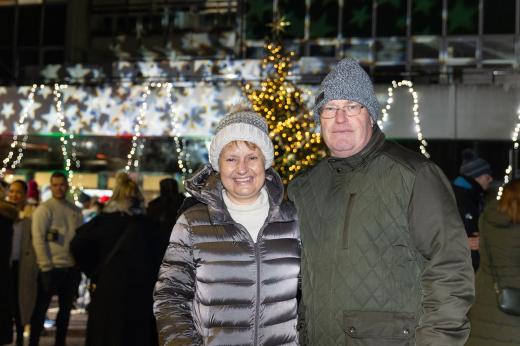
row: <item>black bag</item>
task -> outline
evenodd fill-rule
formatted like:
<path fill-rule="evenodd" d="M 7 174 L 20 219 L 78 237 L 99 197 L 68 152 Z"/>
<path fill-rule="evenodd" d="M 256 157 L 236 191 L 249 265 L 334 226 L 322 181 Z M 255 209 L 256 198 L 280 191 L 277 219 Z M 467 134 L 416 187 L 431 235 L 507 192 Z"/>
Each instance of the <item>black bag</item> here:
<path fill-rule="evenodd" d="M 503 312 L 511 315 L 520 316 L 520 288 L 512 287 L 500 287 L 498 275 L 494 266 L 493 259 L 490 249 L 490 247 L 485 238 L 483 236 L 484 243 L 489 259 L 491 272 L 493 277 L 494 285 L 495 292 L 496 292 L 498 308 Z"/>
<path fill-rule="evenodd" d="M 499 289 L 497 285 L 497 296 L 498 306 L 500 310 L 508 314 L 520 316 L 520 289 L 513 287 L 503 287 Z"/>

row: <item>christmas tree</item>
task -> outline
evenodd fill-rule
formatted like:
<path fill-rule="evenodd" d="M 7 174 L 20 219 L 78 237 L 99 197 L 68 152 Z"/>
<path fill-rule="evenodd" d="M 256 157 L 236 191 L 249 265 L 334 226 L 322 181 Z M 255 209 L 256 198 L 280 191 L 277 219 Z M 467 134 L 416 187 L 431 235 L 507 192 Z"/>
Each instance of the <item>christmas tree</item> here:
<path fill-rule="evenodd" d="M 325 155 L 325 149 L 319 134 L 315 132 L 315 125 L 312 114 L 306 106 L 304 99 L 303 91 L 292 82 L 288 80 L 294 57 L 294 52 L 286 53 L 280 39 L 278 39 L 280 33 L 288 23 L 282 17 L 271 24 L 276 39 L 265 44 L 266 56 L 262 62 L 262 68 L 266 77 L 261 82 L 259 88 L 250 83 L 245 84 L 244 91 L 253 106 L 254 110 L 264 116 L 268 124 L 275 151 L 274 167 L 281 176 L 285 185 L 301 170 L 311 166 L 320 158 Z"/>

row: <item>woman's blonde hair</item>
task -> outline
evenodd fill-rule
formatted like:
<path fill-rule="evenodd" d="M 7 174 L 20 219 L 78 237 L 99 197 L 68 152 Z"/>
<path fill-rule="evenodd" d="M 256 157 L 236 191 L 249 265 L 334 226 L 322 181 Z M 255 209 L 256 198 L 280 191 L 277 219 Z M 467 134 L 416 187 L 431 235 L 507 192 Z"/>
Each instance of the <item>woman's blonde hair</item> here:
<path fill-rule="evenodd" d="M 514 223 L 520 223 L 520 179 L 514 179 L 504 186 L 504 187 L 501 199 L 499 200 L 498 210 L 503 213 Z"/>
<path fill-rule="evenodd" d="M 116 210 L 117 209 L 127 211 L 132 208 L 139 208 L 144 207 L 144 198 L 136 182 L 131 179 L 127 173 L 123 172 L 116 173 L 115 181 L 115 185 L 109 203 L 113 207 L 117 206 Z"/>

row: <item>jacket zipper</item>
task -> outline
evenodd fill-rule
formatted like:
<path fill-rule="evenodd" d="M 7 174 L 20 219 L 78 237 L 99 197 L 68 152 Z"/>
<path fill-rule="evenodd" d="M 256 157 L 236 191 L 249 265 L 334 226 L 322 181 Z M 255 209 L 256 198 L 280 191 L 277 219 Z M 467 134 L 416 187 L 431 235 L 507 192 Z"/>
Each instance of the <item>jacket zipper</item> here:
<path fill-rule="evenodd" d="M 259 312 L 260 289 L 260 259 L 258 246 L 257 242 L 254 242 L 255 258 L 256 258 L 257 268 L 257 280 L 256 284 L 257 288 L 256 296 L 255 317 L 255 326 L 254 345 L 258 345 Z"/>

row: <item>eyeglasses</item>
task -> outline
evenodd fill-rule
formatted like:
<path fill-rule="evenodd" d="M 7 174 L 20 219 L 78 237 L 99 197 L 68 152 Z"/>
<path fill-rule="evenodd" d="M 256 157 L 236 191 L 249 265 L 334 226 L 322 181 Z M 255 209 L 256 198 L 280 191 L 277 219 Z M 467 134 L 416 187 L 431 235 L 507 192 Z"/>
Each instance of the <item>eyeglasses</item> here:
<path fill-rule="evenodd" d="M 336 117 L 338 111 L 342 110 L 347 117 L 352 117 L 357 116 L 361 113 L 361 109 L 365 107 L 364 106 L 359 104 L 350 104 L 343 107 L 329 106 L 325 106 L 321 109 L 321 113 L 320 114 L 321 118 L 330 119 L 335 118 L 335 115 Z"/>

